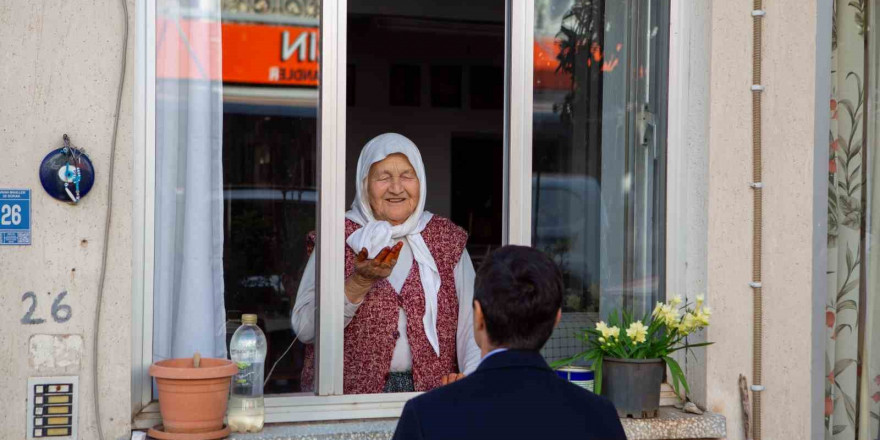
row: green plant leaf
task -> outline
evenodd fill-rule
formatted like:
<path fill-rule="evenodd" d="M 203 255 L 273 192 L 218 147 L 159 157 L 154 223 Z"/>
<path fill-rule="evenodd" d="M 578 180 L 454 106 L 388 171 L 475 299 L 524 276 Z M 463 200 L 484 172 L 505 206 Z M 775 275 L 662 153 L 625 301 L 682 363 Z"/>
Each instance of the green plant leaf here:
<path fill-rule="evenodd" d="M 689 349 L 701 347 L 711 345 L 715 343 L 713 342 L 707 342 L 703 343 L 687 344 L 671 349 L 668 353 L 672 353 L 683 349 Z"/>
<path fill-rule="evenodd" d="M 550 368 L 554 369 L 571 364 L 572 363 L 580 358 L 584 357 L 588 352 L 582 352 L 580 353 L 565 359 L 558 360 L 550 364 Z"/>
<path fill-rule="evenodd" d="M 603 360 L 603 356 L 600 354 L 594 361 L 591 367 L 594 373 L 594 391 L 597 395 L 601 394 L 602 388 Z"/>
<path fill-rule="evenodd" d="M 685 394 L 689 394 L 689 387 L 685 376 L 681 368 L 677 362 L 672 358 L 665 355 L 662 359 L 666 362 L 669 369 L 674 378 L 674 387 L 677 394 L 679 394 L 679 392 L 675 378 L 677 377 L 681 382 L 685 390 Z"/>

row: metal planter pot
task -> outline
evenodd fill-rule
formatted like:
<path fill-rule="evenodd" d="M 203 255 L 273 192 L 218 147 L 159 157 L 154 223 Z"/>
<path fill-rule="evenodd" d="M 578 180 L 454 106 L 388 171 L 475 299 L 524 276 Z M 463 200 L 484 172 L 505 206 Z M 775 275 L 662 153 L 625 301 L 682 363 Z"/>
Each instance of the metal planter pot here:
<path fill-rule="evenodd" d="M 627 359 L 605 358 L 602 363 L 602 395 L 609 399 L 615 406 L 620 417 L 625 418 L 653 418 L 657 416 L 660 398 L 660 388 L 665 368 L 665 364 L 662 359 Z"/>

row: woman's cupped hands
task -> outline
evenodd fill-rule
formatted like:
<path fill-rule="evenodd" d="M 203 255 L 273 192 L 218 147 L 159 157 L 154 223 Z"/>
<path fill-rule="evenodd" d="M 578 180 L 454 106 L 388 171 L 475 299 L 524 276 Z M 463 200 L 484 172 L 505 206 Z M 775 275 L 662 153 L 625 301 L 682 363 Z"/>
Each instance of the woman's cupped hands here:
<path fill-rule="evenodd" d="M 361 277 L 367 280 L 374 281 L 386 278 L 390 275 L 397 261 L 404 242 L 399 242 L 392 247 L 386 247 L 380 251 L 375 258 L 369 260 L 367 248 L 363 248 L 357 255 L 354 262 L 355 272 Z"/>

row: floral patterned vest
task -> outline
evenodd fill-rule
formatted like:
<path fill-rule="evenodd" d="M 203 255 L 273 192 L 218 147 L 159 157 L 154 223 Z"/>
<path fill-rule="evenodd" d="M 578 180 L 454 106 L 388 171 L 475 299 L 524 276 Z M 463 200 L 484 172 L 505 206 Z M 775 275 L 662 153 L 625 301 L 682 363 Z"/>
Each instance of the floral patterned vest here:
<path fill-rule="evenodd" d="M 436 355 L 425 334 L 422 320 L 425 308 L 425 300 L 417 262 L 413 261 L 410 272 L 398 294 L 387 280 L 378 281 L 370 289 L 344 333 L 344 394 L 381 393 L 390 369 L 394 348 L 400 335 L 398 331 L 399 307 L 403 308 L 407 317 L 406 330 L 412 353 L 413 378 L 416 391 L 426 391 L 439 387 L 442 375 L 459 372 L 457 361 L 456 338 L 458 319 L 458 298 L 455 286 L 454 270 L 460 259 L 467 240 L 466 232 L 447 219 L 434 215 L 421 234 L 437 265 L 441 280 L 438 301 L 437 330 L 441 355 Z M 307 391 L 314 390 L 314 370 L 315 358 L 314 345 L 307 344 L 302 375 L 302 390 Z M 345 278 L 353 274 L 355 253 L 346 245 Z M 346 238 L 361 226 L 346 219 Z"/>

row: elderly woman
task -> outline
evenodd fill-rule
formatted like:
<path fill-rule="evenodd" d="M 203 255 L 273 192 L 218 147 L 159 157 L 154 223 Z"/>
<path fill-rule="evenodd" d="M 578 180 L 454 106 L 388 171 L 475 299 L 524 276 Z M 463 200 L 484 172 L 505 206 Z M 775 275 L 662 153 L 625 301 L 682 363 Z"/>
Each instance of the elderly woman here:
<path fill-rule="evenodd" d="M 475 272 L 465 246 L 468 234 L 449 220 L 424 211 L 426 188 L 425 170 L 419 151 L 413 142 L 399 134 L 387 133 L 374 138 L 365 145 L 358 160 L 355 199 L 346 215 L 346 223 L 344 371 L 344 394 L 391 392 L 427 391 L 454 380 L 475 370 L 480 359 L 480 351 L 473 338 L 473 318 L 472 303 Z M 300 341 L 307 344 L 302 380 L 303 390 L 314 388 L 315 290 L 314 255 L 310 255 L 292 312 L 292 326 Z"/>

